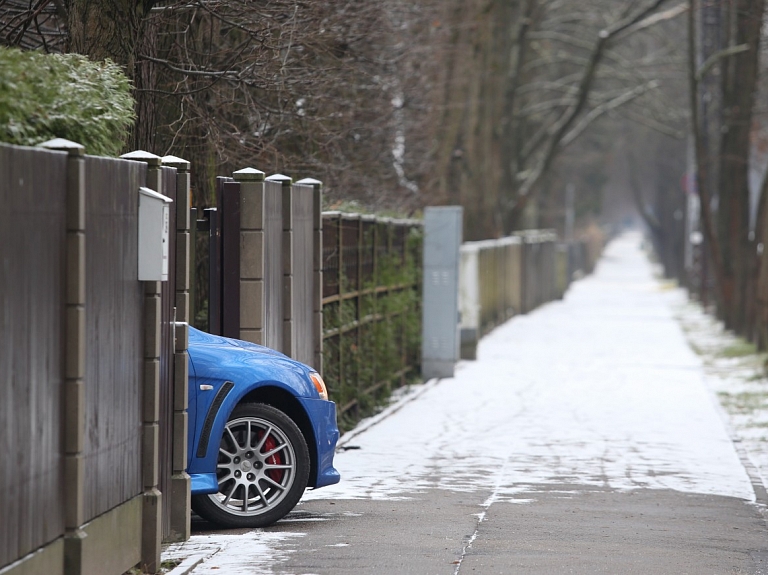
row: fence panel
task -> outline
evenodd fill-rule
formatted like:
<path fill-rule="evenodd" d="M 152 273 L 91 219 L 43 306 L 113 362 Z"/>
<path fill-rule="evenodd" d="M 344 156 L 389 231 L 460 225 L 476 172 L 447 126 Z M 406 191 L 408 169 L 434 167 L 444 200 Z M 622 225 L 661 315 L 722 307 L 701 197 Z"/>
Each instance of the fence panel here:
<path fill-rule="evenodd" d="M 274 349 L 282 351 L 283 345 L 283 329 L 284 325 L 283 316 L 284 282 L 283 261 L 282 257 L 283 247 L 282 184 L 279 182 L 265 181 L 264 202 L 264 290 L 265 306 L 268 311 L 266 315 L 265 336 L 264 345 Z"/>
<path fill-rule="evenodd" d="M 323 317 L 324 377 L 334 398 L 338 403 L 343 425 L 345 416 L 359 414 L 372 405 L 375 394 L 381 389 L 403 384 L 408 374 L 418 369 L 420 356 L 419 345 L 421 328 L 420 299 L 420 223 L 333 212 L 325 212 L 323 217 Z"/>
<path fill-rule="evenodd" d="M 88 247 L 86 251 L 86 300 L 88 304 L 86 316 L 86 344 L 88 350 L 85 373 L 86 434 L 83 454 L 85 463 L 85 519 L 89 520 L 141 493 L 141 390 L 143 374 L 143 286 L 138 280 L 138 250 L 137 197 L 138 189 L 146 179 L 146 164 L 86 156 L 86 220 Z"/>
<path fill-rule="evenodd" d="M 240 184 L 229 179 L 219 178 L 220 185 L 219 192 L 219 213 L 221 224 L 221 335 L 234 338 L 240 338 L 240 221 L 241 215 Z"/>
<path fill-rule="evenodd" d="M 314 235 L 314 187 L 294 184 L 292 196 L 293 207 L 292 211 L 293 217 L 292 229 L 293 233 L 293 300 L 292 331 L 294 358 L 308 365 L 313 365 L 315 358 L 313 333 L 314 291 L 314 251 L 313 247 Z"/>
<path fill-rule="evenodd" d="M 61 448 L 62 330 L 66 235 L 66 154 L 0 145 L 0 260 L 3 264 L 0 280 L 0 373 L 4 394 L 0 409 L 0 418 L 3 422 L 0 445 L 4 461 L 0 471 L 0 568 L 64 534 Z"/>

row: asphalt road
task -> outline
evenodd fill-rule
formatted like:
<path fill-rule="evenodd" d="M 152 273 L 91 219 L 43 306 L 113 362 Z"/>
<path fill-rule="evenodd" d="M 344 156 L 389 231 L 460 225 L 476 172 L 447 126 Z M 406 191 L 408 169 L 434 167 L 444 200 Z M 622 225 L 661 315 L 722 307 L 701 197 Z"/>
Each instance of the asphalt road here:
<path fill-rule="evenodd" d="M 655 490 L 613 491 L 586 486 L 546 485 L 537 493 L 535 502 L 492 504 L 480 523 L 477 514 L 484 502 L 482 493 L 458 494 L 440 490 L 429 490 L 400 501 L 312 501 L 301 506 L 287 522 L 273 529 L 307 534 L 292 542 L 286 560 L 275 566 L 274 573 L 317 574 L 402 574 L 425 575 L 478 574 L 694 574 L 768 574 L 768 532 L 763 518 L 754 505 L 735 498 Z"/>

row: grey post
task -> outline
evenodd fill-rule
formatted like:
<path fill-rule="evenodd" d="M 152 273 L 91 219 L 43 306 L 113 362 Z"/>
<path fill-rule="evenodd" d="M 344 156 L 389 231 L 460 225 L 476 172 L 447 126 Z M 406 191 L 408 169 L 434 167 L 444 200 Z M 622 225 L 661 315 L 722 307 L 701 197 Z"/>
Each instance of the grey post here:
<path fill-rule="evenodd" d="M 282 185 L 282 201 L 283 237 L 282 253 L 283 271 L 283 338 L 280 351 L 291 357 L 295 357 L 295 351 L 293 343 L 292 323 L 294 306 L 293 289 L 293 266 L 292 199 L 292 178 L 281 174 L 274 174 L 265 179 L 269 181 L 278 182 Z"/>
<path fill-rule="evenodd" d="M 144 364 L 142 450 L 142 474 L 144 490 L 143 496 L 141 565 L 144 571 L 155 573 L 160 568 L 162 531 L 162 495 L 158 488 L 159 476 L 159 431 L 161 332 L 161 281 L 145 281 L 144 315 L 145 327 Z M 162 194 L 162 186 L 161 157 L 140 150 L 120 156 L 123 158 L 147 163 L 147 187 Z"/>
<path fill-rule="evenodd" d="M 424 218 L 424 242 L 423 319 L 422 374 L 425 379 L 447 377 L 453 377 L 454 367 L 459 357 L 458 287 L 459 269 L 459 252 L 462 239 L 462 227 L 463 209 L 459 206 L 426 207 Z"/>
<path fill-rule="evenodd" d="M 85 363 L 86 351 L 85 324 L 86 262 L 85 258 L 86 240 L 85 205 L 85 148 L 81 145 L 64 139 L 58 138 L 39 145 L 47 149 L 62 151 L 69 153 L 67 168 L 67 205 L 66 225 L 67 257 L 65 307 L 65 373 L 63 395 L 63 427 L 65 510 L 64 573 L 82 573 L 83 542 L 86 536 L 81 528 L 84 518 L 84 461 L 83 456 L 85 420 Z"/>
<path fill-rule="evenodd" d="M 174 421 L 173 426 L 173 455 L 171 485 L 170 523 L 171 533 L 169 541 L 183 541 L 189 539 L 191 532 L 191 480 L 187 473 L 188 411 L 188 352 L 190 309 L 190 292 L 193 264 L 190 260 L 191 249 L 190 216 L 190 162 L 174 156 L 166 156 L 162 158 L 162 165 L 173 167 L 177 169 L 176 186 L 176 282 L 175 305 L 176 311 L 173 394 Z"/>
<path fill-rule="evenodd" d="M 233 172 L 233 178 L 241 185 L 241 215 L 240 230 L 241 240 L 240 263 L 240 339 L 263 345 L 265 344 L 265 323 L 264 270 L 265 266 L 264 219 L 264 172 L 251 168 L 247 168 Z"/>
<path fill-rule="evenodd" d="M 323 373 L 323 317 L 322 313 L 323 301 L 322 255 L 323 251 L 322 182 L 312 178 L 305 178 L 296 183 L 313 187 L 314 191 L 313 214 L 314 225 L 313 242 L 313 325 L 314 359 L 313 367 L 321 374 Z"/>

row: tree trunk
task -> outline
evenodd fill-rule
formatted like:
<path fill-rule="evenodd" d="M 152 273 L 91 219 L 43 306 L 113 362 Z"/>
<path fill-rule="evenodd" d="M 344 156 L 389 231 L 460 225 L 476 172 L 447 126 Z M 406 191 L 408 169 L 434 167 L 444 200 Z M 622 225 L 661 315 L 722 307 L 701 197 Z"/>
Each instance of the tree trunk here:
<path fill-rule="evenodd" d="M 729 45 L 748 44 L 748 50 L 724 60 L 722 77 L 723 123 L 720 150 L 718 232 L 722 248 L 723 312 L 726 327 L 743 334 L 746 329 L 746 310 L 748 279 L 753 270 L 749 236 L 749 184 L 748 179 L 750 148 L 751 144 L 750 137 L 754 96 L 758 73 L 758 57 L 764 0 L 737 0 L 731 7 L 731 18 L 726 18 L 726 22 L 731 21 L 734 36 Z"/>
<path fill-rule="evenodd" d="M 156 129 L 154 107 L 151 95 L 144 90 L 154 87 L 153 72 L 148 62 L 141 62 L 139 56 L 140 50 L 152 49 L 154 38 L 147 34 L 148 17 L 154 1 L 148 0 L 68 0 L 66 5 L 69 40 L 68 51 L 85 55 L 94 60 L 110 59 L 123 67 L 125 73 L 133 83 L 137 117 L 129 144 L 131 148 L 152 151 Z"/>

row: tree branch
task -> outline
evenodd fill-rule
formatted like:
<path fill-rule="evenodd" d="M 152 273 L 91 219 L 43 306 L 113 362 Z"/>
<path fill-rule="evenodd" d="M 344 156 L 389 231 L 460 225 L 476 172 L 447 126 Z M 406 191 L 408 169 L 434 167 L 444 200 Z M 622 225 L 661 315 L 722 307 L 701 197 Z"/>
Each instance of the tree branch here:
<path fill-rule="evenodd" d="M 729 47 L 711 55 L 696 72 L 695 77 L 696 83 L 700 82 L 703 78 L 715 64 L 724 58 L 744 52 L 749 50 L 749 44 L 741 44 L 739 45 Z"/>
<path fill-rule="evenodd" d="M 650 90 L 657 88 L 660 83 L 656 80 L 651 80 L 645 84 L 638 86 L 619 96 L 603 103 L 594 108 L 580 120 L 576 126 L 562 138 L 561 146 L 567 146 L 574 140 L 593 122 L 606 113 L 623 105 L 635 99 Z"/>

